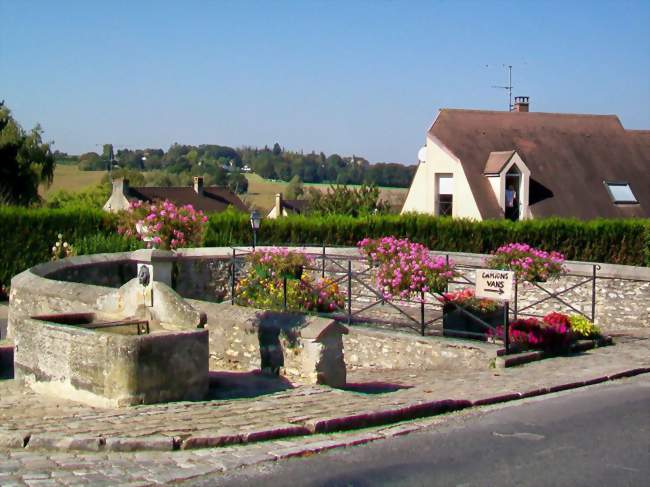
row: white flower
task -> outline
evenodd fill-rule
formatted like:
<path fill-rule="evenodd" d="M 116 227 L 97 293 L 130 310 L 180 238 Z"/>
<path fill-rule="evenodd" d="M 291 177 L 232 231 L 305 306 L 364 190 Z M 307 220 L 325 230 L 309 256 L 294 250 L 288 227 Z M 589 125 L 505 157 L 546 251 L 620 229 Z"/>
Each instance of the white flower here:
<path fill-rule="evenodd" d="M 58 235 L 58 239 L 62 239 L 63 236 L 60 232 Z"/>
<path fill-rule="evenodd" d="M 61 242 L 56 242 L 56 247 L 60 247 L 61 246 Z"/>
<path fill-rule="evenodd" d="M 56 246 L 53 246 L 52 249 L 53 252 L 56 252 L 57 248 Z"/>
<path fill-rule="evenodd" d="M 66 242 L 64 242 L 63 245 L 64 248 L 67 248 L 68 247 L 68 243 Z"/>

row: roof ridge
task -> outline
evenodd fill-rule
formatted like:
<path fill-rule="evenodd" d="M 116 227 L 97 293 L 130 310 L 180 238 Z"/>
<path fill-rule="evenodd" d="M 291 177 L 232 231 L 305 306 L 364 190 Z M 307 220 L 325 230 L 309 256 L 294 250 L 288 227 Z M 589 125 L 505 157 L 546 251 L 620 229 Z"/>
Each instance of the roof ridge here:
<path fill-rule="evenodd" d="M 495 110 L 466 109 L 458 108 L 440 108 L 439 112 L 445 111 L 468 112 L 479 113 L 502 114 L 517 114 L 532 115 L 555 116 L 565 116 L 591 118 L 606 118 L 613 117 L 618 119 L 618 115 L 614 114 L 585 114 L 575 113 L 553 112 L 539 112 L 535 111 L 531 112 L 523 112 Z"/>

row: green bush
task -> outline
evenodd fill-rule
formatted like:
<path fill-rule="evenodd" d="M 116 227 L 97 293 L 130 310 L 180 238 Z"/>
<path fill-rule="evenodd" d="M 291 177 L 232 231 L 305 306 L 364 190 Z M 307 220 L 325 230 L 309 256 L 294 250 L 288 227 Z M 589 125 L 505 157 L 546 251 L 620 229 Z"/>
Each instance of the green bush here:
<path fill-rule="evenodd" d="M 133 237 L 128 238 L 116 233 L 110 234 L 97 233 L 92 235 L 85 236 L 75 242 L 75 249 L 78 255 L 84 255 L 104 253 L 123 252 L 136 250 L 145 247 L 145 242 Z"/>
<path fill-rule="evenodd" d="M 57 240 L 57 235 L 62 233 L 65 240 L 77 247 L 77 243 L 85 236 L 99 234 L 110 235 L 116 232 L 114 216 L 100 210 L 64 209 L 31 209 L 15 207 L 0 206 L 0 232 L 2 244 L 2 256 L 0 260 L 0 285 L 8 286 L 12 276 L 41 262 L 49 261 L 51 257 L 51 248 Z"/>
<path fill-rule="evenodd" d="M 391 215 L 356 218 L 345 215 L 313 216 L 293 216 L 272 220 L 264 219 L 258 234 L 259 245 L 276 244 L 321 244 L 350 246 L 367 237 L 372 238 L 390 235 L 407 238 L 412 241 L 421 243 L 434 250 L 481 253 L 490 253 L 502 245 L 512 242 L 523 242 L 544 250 L 556 250 L 564 254 L 567 259 L 634 265 L 650 264 L 650 224 L 648 220 L 634 219 L 607 220 L 603 219 L 588 221 L 556 218 L 515 222 L 507 220 L 490 220 L 481 222 L 465 219 L 440 218 L 424 215 L 409 214 L 405 215 Z M 233 212 L 226 212 L 210 216 L 205 246 L 251 245 L 252 232 L 247 215 Z"/>
<path fill-rule="evenodd" d="M 391 235 L 408 238 L 412 241 L 421 243 L 434 250 L 489 253 L 505 243 L 523 242 L 545 250 L 556 250 L 564 254 L 568 259 L 634 265 L 650 265 L 650 220 L 635 219 L 582 221 L 569 219 L 550 219 L 516 222 L 495 220 L 480 222 L 462 219 L 439 218 L 423 215 L 391 215 L 356 218 L 346 215 L 333 215 L 316 217 L 294 216 L 272 220 L 263 220 L 258 236 L 258 243 L 279 245 L 320 244 L 352 246 L 362 239 Z M 0 206 L 0 231 L 3 252 L 0 261 L 0 286 L 9 284 L 11 277 L 27 268 L 50 259 L 52 246 L 60 233 L 74 246 L 79 254 L 126 251 L 136 248 L 142 244 L 117 236 L 115 215 L 93 209 L 31 209 Z M 251 245 L 252 233 L 248 215 L 240 212 L 229 211 L 210 216 L 205 246 Z"/>

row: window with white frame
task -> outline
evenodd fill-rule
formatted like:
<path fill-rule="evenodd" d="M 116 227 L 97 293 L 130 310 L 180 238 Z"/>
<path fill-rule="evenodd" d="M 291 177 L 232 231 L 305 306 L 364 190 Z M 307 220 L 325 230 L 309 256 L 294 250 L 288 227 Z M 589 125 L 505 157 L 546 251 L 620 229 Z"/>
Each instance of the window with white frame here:
<path fill-rule="evenodd" d="M 637 204 L 638 202 L 629 184 L 630 183 L 619 181 L 603 181 L 609 193 L 612 200 L 615 204 Z"/>
<path fill-rule="evenodd" d="M 439 174 L 437 177 L 437 191 L 436 214 L 440 216 L 452 216 L 453 210 L 453 175 L 449 174 Z"/>

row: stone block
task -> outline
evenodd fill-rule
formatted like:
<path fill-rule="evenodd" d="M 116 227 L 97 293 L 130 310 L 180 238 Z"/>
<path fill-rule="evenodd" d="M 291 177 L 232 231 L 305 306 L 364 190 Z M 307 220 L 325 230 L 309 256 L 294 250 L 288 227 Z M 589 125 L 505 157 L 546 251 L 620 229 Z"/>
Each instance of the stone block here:
<path fill-rule="evenodd" d="M 281 371 L 288 378 L 297 382 L 329 385 L 335 387 L 340 387 L 346 384 L 346 366 L 344 358 L 342 335 L 349 332 L 346 327 L 331 319 L 295 313 L 274 312 L 225 304 L 206 304 L 201 306 L 209 314 L 210 346 L 211 368 L 225 370 L 250 370 L 259 369 L 275 374 Z"/>
<path fill-rule="evenodd" d="M 15 330 L 15 370 L 16 378 L 23 381 L 36 391 L 48 393 L 102 407 L 121 407 L 135 404 L 202 399 L 208 391 L 208 331 L 204 330 L 153 333 L 148 335 L 120 335 L 42 321 L 28 318 L 23 320 Z"/>

